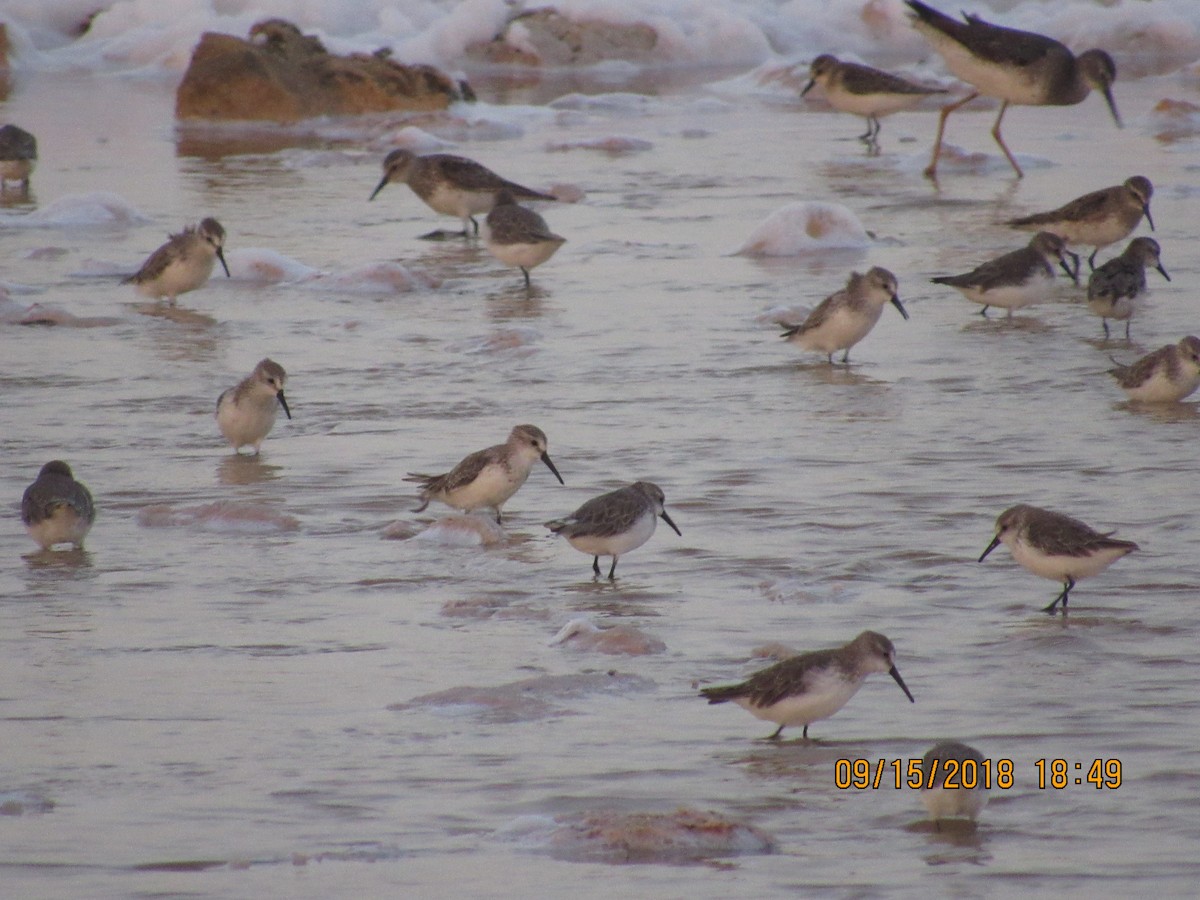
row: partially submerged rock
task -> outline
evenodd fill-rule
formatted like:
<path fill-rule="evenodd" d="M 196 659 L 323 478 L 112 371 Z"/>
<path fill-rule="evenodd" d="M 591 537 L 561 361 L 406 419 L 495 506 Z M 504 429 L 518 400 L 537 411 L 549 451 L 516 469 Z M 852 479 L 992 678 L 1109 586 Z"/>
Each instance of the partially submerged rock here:
<path fill-rule="evenodd" d="M 509 20 L 504 29 L 490 41 L 471 44 L 466 50 L 468 58 L 494 64 L 540 66 L 590 65 L 609 60 L 648 62 L 656 59 L 659 36 L 655 28 L 643 23 L 621 24 L 599 20 L 576 20 L 568 18 L 553 8 L 542 8 L 522 13 Z"/>
<path fill-rule="evenodd" d="M 557 827 L 550 835 L 548 851 L 559 859 L 584 862 L 684 864 L 747 854 L 769 854 L 776 848 L 772 836 L 752 826 L 715 812 L 683 807 L 671 813 L 643 812 L 628 813 L 602 810 L 561 817 L 556 820 Z"/>
<path fill-rule="evenodd" d="M 265 120 L 288 123 L 315 116 L 348 115 L 399 110 L 442 110 L 455 100 L 463 99 L 463 89 L 448 76 L 430 65 L 407 66 L 389 59 L 386 52 L 337 56 L 330 54 L 316 37 L 303 35 L 296 26 L 282 19 L 269 19 L 252 26 L 248 40 L 212 32 L 203 33 L 176 93 L 176 114 L 179 119 L 236 120 Z"/>

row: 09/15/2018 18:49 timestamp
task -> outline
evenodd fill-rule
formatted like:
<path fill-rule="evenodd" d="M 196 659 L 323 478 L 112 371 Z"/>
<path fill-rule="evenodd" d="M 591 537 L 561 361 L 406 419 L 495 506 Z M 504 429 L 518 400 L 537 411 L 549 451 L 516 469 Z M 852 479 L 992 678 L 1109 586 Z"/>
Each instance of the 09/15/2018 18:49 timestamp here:
<path fill-rule="evenodd" d="M 926 772 L 921 759 L 884 759 L 874 760 L 841 758 L 835 762 L 835 786 L 839 789 L 878 789 L 885 786 L 918 789 L 930 787 L 973 789 L 978 788 L 1008 790 L 1016 785 L 1015 767 L 1012 759 L 958 760 L 935 760 Z M 1122 765 L 1119 759 L 1098 759 L 1076 762 L 1061 758 L 1054 759 L 1044 758 L 1035 761 L 1033 767 L 1038 789 L 1060 790 L 1073 785 L 1089 785 L 1098 790 L 1119 788 L 1122 783 Z"/>

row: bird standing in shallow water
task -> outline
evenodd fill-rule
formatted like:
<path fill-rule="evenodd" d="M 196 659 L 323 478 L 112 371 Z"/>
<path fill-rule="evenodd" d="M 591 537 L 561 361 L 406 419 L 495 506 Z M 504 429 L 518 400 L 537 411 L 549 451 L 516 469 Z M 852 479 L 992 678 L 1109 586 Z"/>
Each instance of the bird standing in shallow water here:
<path fill-rule="evenodd" d="M 932 159 L 924 174 L 935 179 L 946 119 L 950 114 L 981 95 L 995 97 L 1003 102 L 991 133 L 1019 177 L 1024 173 L 1002 139 L 1000 128 L 1008 105 L 1064 106 L 1078 104 L 1094 89 L 1102 92 L 1118 128 L 1121 121 L 1110 89 L 1116 77 L 1115 64 L 1109 54 L 1099 49 L 1091 49 L 1076 57 L 1060 42 L 1039 34 L 996 26 L 970 14 L 964 14 L 965 22 L 961 22 L 917 0 L 905 0 L 911 10 L 914 25 L 942 56 L 950 72 L 974 88 L 968 97 L 945 106 L 941 111 Z"/>
<path fill-rule="evenodd" d="M 1008 221 L 1009 226 L 1023 230 L 1049 231 L 1060 236 L 1069 244 L 1079 244 L 1095 248 L 1089 258 L 1089 267 L 1093 270 L 1096 255 L 1100 249 L 1120 241 L 1132 233 L 1144 215 L 1152 232 L 1155 228 L 1149 206 L 1153 191 L 1152 182 L 1143 176 L 1133 176 L 1122 184 L 1094 191 L 1079 197 L 1054 210 L 1033 214 Z"/>
<path fill-rule="evenodd" d="M 640 481 L 591 499 L 563 519 L 548 521 L 544 525 L 554 533 L 564 536 L 573 547 L 593 556 L 593 573 L 600 576 L 599 556 L 612 556 L 608 579 L 613 581 L 619 557 L 643 545 L 655 533 L 657 520 L 660 516 L 680 537 L 682 533 L 664 509 L 665 495 L 656 484 Z"/>
<path fill-rule="evenodd" d="M 978 559 L 981 563 L 1002 542 L 1008 547 L 1014 560 L 1033 574 L 1063 583 L 1063 590 L 1043 611 L 1053 615 L 1057 605 L 1061 600 L 1063 615 L 1067 612 L 1069 593 L 1078 579 L 1097 574 L 1119 559 L 1140 548 L 1136 543 L 1114 538 L 1107 534 L 1097 532 L 1082 522 L 1066 515 L 1020 503 L 1001 513 L 996 522 L 996 536 Z"/>
<path fill-rule="evenodd" d="M 803 349 L 825 352 L 831 365 L 835 350 L 845 350 L 841 362 L 848 363 L 849 350 L 869 333 L 881 317 L 884 304 L 891 302 L 906 321 L 910 317 L 898 298 L 898 284 L 894 274 L 880 267 L 873 267 L 864 275 L 853 271 L 845 288 L 825 298 L 800 325 L 784 327 L 781 337 Z"/>
<path fill-rule="evenodd" d="M 415 511 L 420 513 L 435 499 L 453 508 L 469 512 L 478 509 L 493 509 L 497 524 L 502 522 L 501 506 L 525 484 L 535 462 L 541 460 L 561 483 L 565 483 L 548 454 L 548 441 L 544 431 L 533 425 L 525 424 L 514 427 L 505 443 L 492 446 L 468 455 L 447 473 L 440 475 L 410 473 L 404 480 L 421 486 L 420 494 L 421 504 Z"/>
<path fill-rule="evenodd" d="M 1147 237 L 1134 238 L 1120 256 L 1106 262 L 1093 272 L 1089 280 L 1087 293 L 1089 311 L 1101 317 L 1105 338 L 1109 337 L 1108 319 L 1125 320 L 1125 338 L 1129 341 L 1131 320 L 1136 307 L 1135 301 L 1146 289 L 1145 267 L 1154 266 L 1166 280 L 1171 280 L 1160 259 L 1160 247 L 1156 241 Z"/>
<path fill-rule="evenodd" d="M 473 215 L 489 213 L 493 208 L 499 191 L 506 190 L 516 199 L 554 201 L 554 196 L 536 191 L 507 180 L 475 161 L 451 154 L 432 154 L 419 156 L 404 148 L 391 151 L 383 161 L 384 175 L 368 199 L 373 200 L 388 183 L 405 183 L 428 206 L 436 212 L 462 219 L 463 225 L 462 238 L 479 233 L 479 226 Z M 441 236 L 436 230 L 425 237 Z M 468 232 L 468 221 L 473 228 Z"/>
<path fill-rule="evenodd" d="M 945 819 L 967 819 L 974 822 L 988 801 L 984 757 L 975 748 L 957 741 L 941 741 L 928 751 L 922 759 L 921 776 L 921 800 L 935 826 Z"/>
<path fill-rule="evenodd" d="M 218 221 L 210 217 L 202 220 L 197 226 L 169 236 L 169 240 L 150 255 L 137 273 L 122 280 L 121 284 L 134 284 L 137 290 L 144 295 L 156 299 L 167 298 L 173 305 L 178 295 L 197 289 L 208 281 L 218 259 L 228 278 L 230 273 L 223 254 L 225 231 Z"/>
<path fill-rule="evenodd" d="M 787 726 L 803 726 L 802 738 L 807 739 L 807 728 L 811 723 L 834 715 L 858 692 L 868 675 L 878 672 L 890 674 L 911 702 L 915 701 L 895 665 L 895 649 L 888 637 L 873 631 L 865 631 L 842 647 L 799 654 L 760 671 L 738 684 L 705 688 L 700 693 L 712 704 L 733 701 L 758 718 L 777 723 L 779 727 L 768 739 L 776 741 Z"/>
<path fill-rule="evenodd" d="M 82 550 L 84 539 L 94 523 L 95 513 L 93 499 L 86 486 L 75 480 L 68 464 L 60 460 L 52 460 L 42 467 L 37 478 L 24 492 L 21 504 L 21 517 L 29 534 L 45 551 L 62 544 L 70 544 Z"/>
<path fill-rule="evenodd" d="M 15 125 L 7 124 L 0 128 L 0 190 L 4 189 L 9 181 L 19 181 L 21 190 L 27 192 L 31 174 L 37 162 L 37 143 L 33 135 Z"/>
<path fill-rule="evenodd" d="M 502 190 L 497 194 L 495 207 L 488 213 L 485 221 L 487 228 L 486 246 L 490 253 L 504 264 L 521 268 L 527 289 L 531 285 L 529 271 L 547 260 L 565 243 L 566 239 L 550 231 L 546 222 L 538 213 L 518 205 L 509 190 Z"/>
<path fill-rule="evenodd" d="M 237 453 L 243 445 L 253 445 L 254 455 L 259 455 L 261 444 L 275 424 L 278 407 L 282 406 L 288 419 L 292 418 L 284 393 L 287 372 L 277 363 L 267 358 L 260 361 L 250 375 L 234 387 L 223 392 L 217 399 L 216 416 L 219 429 Z"/>
<path fill-rule="evenodd" d="M 822 54 L 811 62 L 810 80 L 800 93 L 802 98 L 816 85 L 820 85 L 830 105 L 836 110 L 866 117 L 868 125 L 866 133 L 858 137 L 871 148 L 878 149 L 877 137 L 881 128 L 880 118 L 898 111 L 912 108 L 927 96 L 947 92 L 942 89 L 929 88 L 912 83 L 889 73 L 868 66 L 842 61 L 829 54 Z"/>
<path fill-rule="evenodd" d="M 1063 239 L 1049 232 L 1042 232 L 1034 236 L 1027 246 L 988 261 L 967 273 L 932 278 L 930 282 L 954 287 L 967 299 L 983 305 L 981 315 L 985 316 L 990 305 L 1007 309 L 1007 314 L 1010 318 L 1014 310 L 1033 304 L 1044 298 L 1054 278 L 1053 262 L 1057 261 L 1069 277 L 1074 274 L 1065 257 L 1068 252 Z"/>
<path fill-rule="evenodd" d="M 1151 353 L 1128 366 L 1120 365 L 1109 371 L 1132 401 L 1150 403 L 1177 402 L 1186 398 L 1200 386 L 1200 338 L 1188 335 L 1176 344 L 1167 345 Z"/>

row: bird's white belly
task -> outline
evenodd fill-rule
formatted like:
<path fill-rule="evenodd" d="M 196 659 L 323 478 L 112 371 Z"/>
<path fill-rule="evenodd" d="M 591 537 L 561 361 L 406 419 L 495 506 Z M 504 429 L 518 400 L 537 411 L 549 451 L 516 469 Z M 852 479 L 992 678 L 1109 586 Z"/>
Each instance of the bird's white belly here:
<path fill-rule="evenodd" d="M 91 523 L 76 513 L 74 509 L 66 505 L 56 507 L 49 517 L 28 527 L 28 531 L 33 540 L 45 549 L 62 544 L 80 545 L 91 528 Z"/>
<path fill-rule="evenodd" d="M 235 449 L 248 445 L 258 446 L 271 430 L 276 420 L 277 408 L 277 400 L 272 395 L 269 406 L 250 403 L 234 404 L 231 400 L 220 404 L 217 413 L 218 426 L 222 433 Z"/>
<path fill-rule="evenodd" d="M 973 788 L 949 788 L 937 787 L 921 791 L 921 800 L 932 820 L 955 818 L 963 818 L 976 819 L 988 801 L 987 790 L 980 785 Z M 982 779 L 983 773 L 979 770 L 976 777 L 978 781 Z M 967 782 L 972 777 L 968 773 Z"/>
<path fill-rule="evenodd" d="M 530 243 L 500 244 L 491 241 L 487 244 L 489 251 L 499 260 L 506 265 L 531 269 L 541 264 L 550 258 L 560 248 L 562 241 L 541 241 Z"/>
<path fill-rule="evenodd" d="M 512 471 L 500 465 L 493 464 L 484 467 L 473 481 L 449 492 L 443 498 L 447 504 L 455 508 L 469 511 L 482 508 L 498 508 L 516 493 L 528 477 L 529 471 Z"/>
<path fill-rule="evenodd" d="M 619 534 L 607 536 L 578 535 L 567 538 L 571 545 L 580 551 L 595 556 L 611 556 L 618 557 L 639 547 L 647 541 L 656 530 L 657 517 L 652 510 L 647 510 L 638 518 L 628 530 Z"/>
<path fill-rule="evenodd" d="M 862 684 L 862 680 L 850 680 L 832 673 L 821 678 L 802 694 L 787 697 L 769 706 L 763 707 L 754 706 L 748 698 L 738 698 L 735 702 L 758 718 L 786 726 L 802 726 L 831 716 L 843 707 L 857 692 Z"/>
<path fill-rule="evenodd" d="M 0 161 L 0 178 L 7 180 L 14 180 L 23 181 L 28 179 L 33 169 L 33 160 L 6 160 Z"/>
<path fill-rule="evenodd" d="M 489 212 L 495 205 L 495 196 L 493 192 L 477 192 L 446 185 L 439 185 L 424 199 L 425 203 L 437 212 L 465 220 L 470 216 Z"/>
<path fill-rule="evenodd" d="M 920 94 L 856 94 L 840 89 L 826 92 L 826 97 L 831 106 L 840 111 L 865 116 L 883 117 L 898 111 L 916 106 L 924 96 Z"/>
<path fill-rule="evenodd" d="M 864 338 L 876 324 L 882 312 L 882 308 L 855 313 L 845 310 L 834 312 L 818 327 L 799 334 L 793 339 L 801 348 L 829 353 L 838 350 L 849 349 Z"/>
<path fill-rule="evenodd" d="M 1014 559 L 1023 567 L 1035 575 L 1055 581 L 1062 581 L 1067 577 L 1078 579 L 1092 576 L 1104 570 L 1114 562 L 1127 554 L 1128 550 L 1124 548 L 1112 548 L 1096 550 L 1086 556 L 1074 556 L 1049 554 L 1034 548 L 1022 541 L 1015 541 L 1009 548 Z"/>
<path fill-rule="evenodd" d="M 1087 300 L 1088 310 L 1095 315 L 1120 321 L 1130 319 L 1135 309 L 1134 299 L 1127 297 L 1122 297 L 1114 301 L 1111 297 L 1098 297 Z"/>
<path fill-rule="evenodd" d="M 209 280 L 215 264 L 215 256 L 206 255 L 184 260 L 176 260 L 166 267 L 156 278 L 138 285 L 138 290 L 149 297 L 173 297 L 199 288 Z"/>
<path fill-rule="evenodd" d="M 1053 274 L 1040 271 L 1020 284 L 998 286 L 984 291 L 974 287 L 959 288 L 965 297 L 973 302 L 1012 310 L 1027 307 L 1045 299 L 1054 280 Z"/>
<path fill-rule="evenodd" d="M 947 69 L 955 76 L 971 85 L 981 94 L 1021 105 L 1040 105 L 1043 101 L 1043 87 L 1017 69 L 1011 69 L 991 63 L 974 55 L 956 41 L 934 28 L 918 28 L 927 36 L 944 59 Z"/>
<path fill-rule="evenodd" d="M 1180 401 L 1195 391 L 1200 384 L 1200 375 L 1193 374 L 1176 381 L 1171 380 L 1163 369 L 1159 368 L 1152 376 L 1135 388 L 1127 388 L 1126 393 L 1132 400 L 1151 403 Z"/>

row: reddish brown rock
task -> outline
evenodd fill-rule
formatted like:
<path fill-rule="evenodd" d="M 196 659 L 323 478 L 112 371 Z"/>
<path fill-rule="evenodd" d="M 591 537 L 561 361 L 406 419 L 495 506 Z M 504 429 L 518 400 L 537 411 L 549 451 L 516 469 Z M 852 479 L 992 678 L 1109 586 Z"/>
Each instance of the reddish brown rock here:
<path fill-rule="evenodd" d="M 491 40 L 470 45 L 466 51 L 469 58 L 494 64 L 540 66 L 588 65 L 608 60 L 644 62 L 657 60 L 658 33 L 652 26 L 642 23 L 625 25 L 597 20 L 573 20 L 548 7 L 522 13 L 509 20 L 502 32 Z"/>
<path fill-rule="evenodd" d="M 373 55 L 336 56 L 328 53 L 317 38 L 303 35 L 293 24 L 280 19 L 269 19 L 252 26 L 248 40 L 211 32 L 203 34 L 176 94 L 176 116 L 181 119 L 240 120 L 266 120 L 285 123 L 322 115 L 352 115 L 375 112 L 442 109 L 463 96 L 459 85 L 441 71 L 429 66 L 406 66 L 391 60 L 383 50 Z"/>

